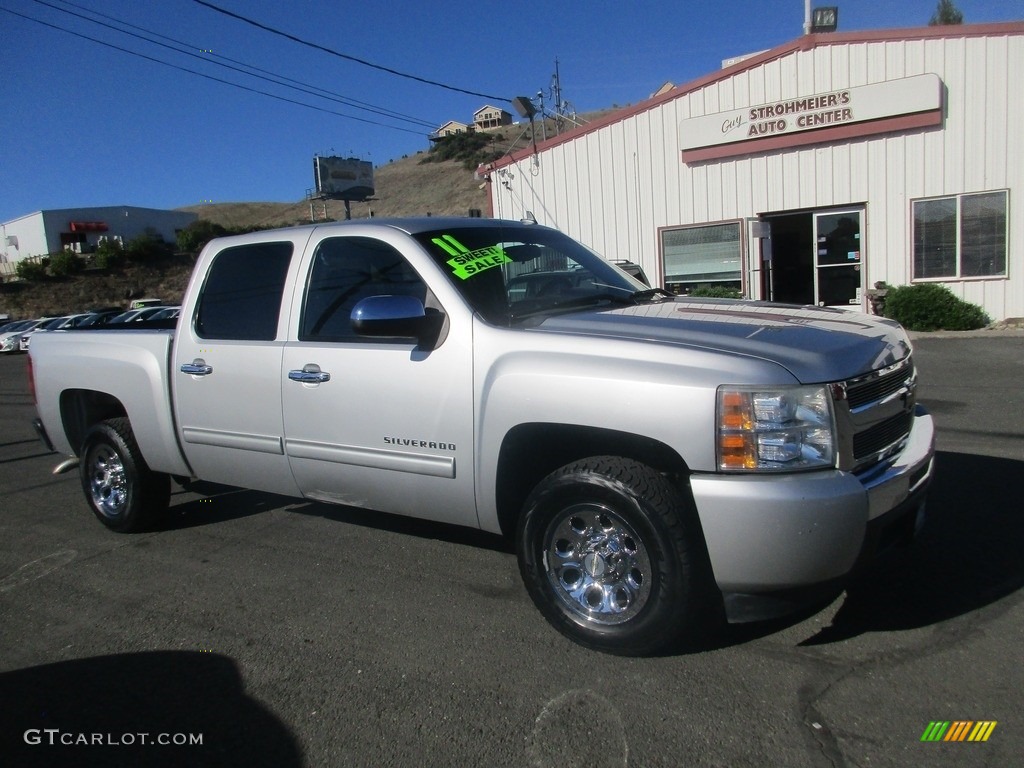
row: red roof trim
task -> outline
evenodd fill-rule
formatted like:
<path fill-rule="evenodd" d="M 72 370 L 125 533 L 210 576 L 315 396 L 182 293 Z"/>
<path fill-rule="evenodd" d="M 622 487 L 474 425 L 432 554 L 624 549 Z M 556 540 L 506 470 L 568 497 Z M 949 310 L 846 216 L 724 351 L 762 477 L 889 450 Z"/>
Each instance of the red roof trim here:
<path fill-rule="evenodd" d="M 883 133 L 898 132 L 941 125 L 943 120 L 943 109 L 938 109 L 913 114 L 848 125 L 769 137 L 683 151 L 682 162 L 689 164 L 731 157 L 765 152 L 827 142 L 850 140 Z"/>
<path fill-rule="evenodd" d="M 796 51 L 806 51 L 825 46 L 877 42 L 895 42 L 928 39 L 950 39 L 995 36 L 1024 35 L 1024 21 L 983 24 L 917 27 L 912 28 L 804 35 L 767 51 L 679 86 L 661 95 L 612 113 L 587 125 L 538 144 L 535 148 L 524 149 L 493 162 L 486 170 L 501 168 L 528 157 L 536 151 L 540 152 L 571 141 L 642 113 L 720 81 Z"/>

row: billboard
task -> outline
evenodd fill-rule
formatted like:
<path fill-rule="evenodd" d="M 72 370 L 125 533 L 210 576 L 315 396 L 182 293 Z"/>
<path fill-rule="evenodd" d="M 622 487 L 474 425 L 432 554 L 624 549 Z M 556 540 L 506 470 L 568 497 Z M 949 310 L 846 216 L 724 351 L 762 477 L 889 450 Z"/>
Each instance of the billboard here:
<path fill-rule="evenodd" d="M 355 201 L 363 201 L 371 197 L 374 193 L 373 166 L 371 162 L 352 158 L 328 157 L 315 156 L 314 161 L 314 173 L 317 196 L 321 198 Z"/>

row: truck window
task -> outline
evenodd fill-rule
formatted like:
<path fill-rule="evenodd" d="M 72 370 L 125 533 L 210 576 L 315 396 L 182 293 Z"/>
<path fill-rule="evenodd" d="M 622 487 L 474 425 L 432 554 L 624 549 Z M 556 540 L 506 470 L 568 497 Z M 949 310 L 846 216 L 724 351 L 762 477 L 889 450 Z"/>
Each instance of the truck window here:
<path fill-rule="evenodd" d="M 351 312 L 357 302 L 364 298 L 381 295 L 410 295 L 426 302 L 427 286 L 401 254 L 390 245 L 372 238 L 358 237 L 337 237 L 324 240 L 318 245 L 312 260 L 300 328 L 299 339 L 303 341 L 324 341 L 363 342 L 368 340 L 356 334 L 351 325 Z"/>
<path fill-rule="evenodd" d="M 630 303 L 633 294 L 648 287 L 615 268 L 594 252 L 560 232 L 542 227 L 506 227 L 499 223 L 415 233 L 414 237 L 435 260 L 450 281 L 477 313 L 492 325 L 508 326 L 552 312 L 591 304 L 595 307 Z"/>
<path fill-rule="evenodd" d="M 195 320 L 195 332 L 200 338 L 213 339 L 266 341 L 275 339 L 276 335 L 284 285 L 293 249 L 292 242 L 273 242 L 238 246 L 225 249 L 215 257 L 202 290 Z"/>

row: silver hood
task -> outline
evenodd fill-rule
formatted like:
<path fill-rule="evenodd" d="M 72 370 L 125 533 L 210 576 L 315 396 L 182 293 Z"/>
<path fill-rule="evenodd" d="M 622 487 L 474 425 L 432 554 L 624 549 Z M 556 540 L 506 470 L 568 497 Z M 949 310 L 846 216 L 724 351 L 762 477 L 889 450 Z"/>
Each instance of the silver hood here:
<path fill-rule="evenodd" d="M 845 380 L 898 362 L 910 354 L 911 345 L 903 329 L 893 321 L 848 311 L 757 302 L 707 299 L 676 299 L 661 302 L 600 311 L 585 311 L 550 317 L 538 325 L 538 330 L 631 339 L 699 348 L 769 360 L 783 366 L 804 384 Z"/>

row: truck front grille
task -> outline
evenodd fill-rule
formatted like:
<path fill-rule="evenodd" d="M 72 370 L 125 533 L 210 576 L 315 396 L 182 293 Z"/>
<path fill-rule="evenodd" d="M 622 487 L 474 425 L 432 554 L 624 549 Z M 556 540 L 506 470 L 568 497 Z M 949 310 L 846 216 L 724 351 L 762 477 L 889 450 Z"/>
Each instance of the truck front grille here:
<path fill-rule="evenodd" d="M 857 473 L 867 471 L 901 450 L 911 430 L 916 402 L 916 372 L 912 359 L 908 357 L 894 365 L 838 384 L 834 388 L 839 445 L 839 467 Z"/>
<path fill-rule="evenodd" d="M 855 460 L 862 461 L 886 449 L 893 444 L 898 444 L 908 436 L 912 420 L 912 414 L 904 412 L 855 434 L 852 442 Z"/>
<path fill-rule="evenodd" d="M 856 379 L 846 383 L 847 395 L 851 410 L 856 410 L 882 399 L 898 391 L 907 385 L 908 379 L 915 377 L 915 369 L 911 359 L 907 357 L 905 366 L 900 366 L 895 370 Z"/>

